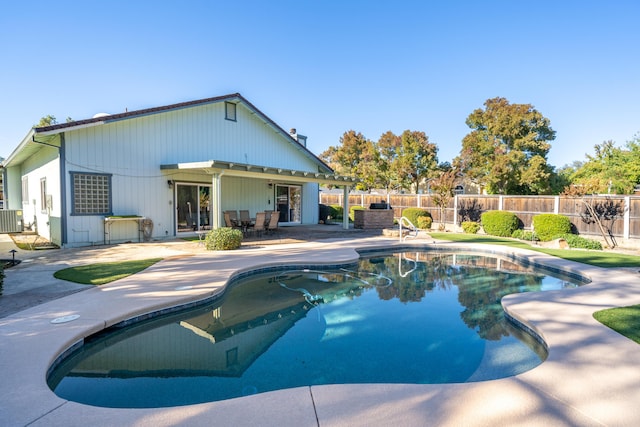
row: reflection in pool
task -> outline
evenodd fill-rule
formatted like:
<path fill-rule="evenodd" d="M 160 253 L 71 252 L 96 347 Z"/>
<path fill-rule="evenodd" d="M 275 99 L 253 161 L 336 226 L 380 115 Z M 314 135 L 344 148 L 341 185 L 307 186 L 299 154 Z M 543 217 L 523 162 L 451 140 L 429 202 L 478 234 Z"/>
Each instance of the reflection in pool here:
<path fill-rule="evenodd" d="M 353 383 L 448 383 L 478 381 L 511 376 L 536 367 L 546 356 L 544 345 L 505 319 L 500 300 L 505 294 L 575 287 L 577 282 L 551 276 L 500 258 L 469 254 L 422 251 L 378 254 L 363 257 L 357 265 L 331 270 L 282 270 L 252 275 L 234 283 L 221 298 L 204 307 L 107 332 L 88 339 L 83 347 L 62 362 L 49 377 L 49 386 L 62 398 L 92 405 L 112 407 L 162 407 L 228 399 L 245 395 L 300 386 Z"/>

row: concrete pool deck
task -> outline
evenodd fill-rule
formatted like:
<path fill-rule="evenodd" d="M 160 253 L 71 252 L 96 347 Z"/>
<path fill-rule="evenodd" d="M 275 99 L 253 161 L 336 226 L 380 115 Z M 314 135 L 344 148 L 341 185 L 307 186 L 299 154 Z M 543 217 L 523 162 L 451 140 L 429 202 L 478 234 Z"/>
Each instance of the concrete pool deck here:
<path fill-rule="evenodd" d="M 524 322 L 545 340 L 549 348 L 549 358 L 538 367 L 517 376 L 485 382 L 436 385 L 394 384 L 334 385 L 303 387 L 266 393 L 224 401 L 177 407 L 145 409 L 115 409 L 89 406 L 60 399 L 46 386 L 46 371 L 60 354 L 82 338 L 120 321 L 172 306 L 202 299 L 221 292 L 230 274 L 261 266 L 283 264 L 335 264 L 355 261 L 359 257 L 355 250 L 399 246 L 396 238 L 348 236 L 344 238 L 274 245 L 252 245 L 236 251 L 208 252 L 196 243 L 174 241 L 51 251 L 32 254 L 30 260 L 6 270 L 5 291 L 15 293 L 15 287 L 65 287 L 51 273 L 66 266 L 138 258 L 163 257 L 163 261 L 140 273 L 109 284 L 80 291 L 10 314 L 0 320 L 0 425 L 5 426 L 174 426 L 178 425 L 265 426 L 485 426 L 492 425 L 613 426 L 640 425 L 640 346 L 595 321 L 591 314 L 601 309 L 640 303 L 640 275 L 633 269 L 604 269 L 574 263 L 533 252 L 498 246 L 472 246 L 495 254 L 523 256 L 536 263 L 590 277 L 592 283 L 576 289 L 512 295 L 503 298 L 504 308 L 514 317 Z M 405 242 L 402 246 L 462 247 L 457 244 L 424 240 Z M 79 319 L 66 323 L 50 323 L 56 318 L 78 314 Z"/>

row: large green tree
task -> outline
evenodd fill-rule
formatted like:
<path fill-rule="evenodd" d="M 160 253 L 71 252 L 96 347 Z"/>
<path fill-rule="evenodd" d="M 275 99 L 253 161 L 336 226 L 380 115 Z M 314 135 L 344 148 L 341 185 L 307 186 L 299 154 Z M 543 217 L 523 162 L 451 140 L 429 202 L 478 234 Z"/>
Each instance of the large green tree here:
<path fill-rule="evenodd" d="M 551 147 L 549 142 L 555 140 L 555 132 L 550 126 L 550 121 L 529 104 L 511 104 L 505 98 L 497 97 L 484 102 L 485 109 L 476 109 L 467 117 L 466 124 L 473 130 L 463 138 L 461 154 L 455 159 L 455 165 L 470 179 L 491 194 L 544 194 L 551 191 L 551 180 L 553 173 L 553 168 L 547 164 L 547 156 Z"/>
<path fill-rule="evenodd" d="M 382 188 L 389 190 L 399 186 L 399 181 L 396 175 L 396 170 L 392 166 L 397 160 L 399 155 L 401 144 L 401 138 L 390 131 L 388 131 L 381 135 L 376 144 L 377 150 L 380 156 L 380 166 L 378 170 L 379 178 Z"/>
<path fill-rule="evenodd" d="M 594 192 L 599 193 L 631 194 L 640 182 L 640 135 L 636 135 L 632 140 L 627 142 L 625 148 L 619 148 L 610 140 L 594 146 L 594 155 L 587 154 L 587 161 L 576 165 L 573 172 L 569 174 L 570 183 L 584 186 L 587 182 L 592 187 Z"/>
<path fill-rule="evenodd" d="M 427 135 L 423 132 L 406 130 L 400 137 L 389 131 L 383 134 L 377 142 L 373 142 L 358 132 L 351 130 L 341 136 L 339 145 L 330 147 L 319 156 L 332 167 L 337 173 L 359 177 L 361 181 L 356 188 L 365 190 L 375 188 L 407 190 L 417 190 L 418 186 L 437 171 L 437 146 L 429 142 Z"/>
<path fill-rule="evenodd" d="M 369 164 L 377 159 L 374 144 L 360 133 L 353 130 L 348 130 L 340 139 L 340 144 L 337 146 L 331 146 L 320 155 L 320 158 L 339 174 L 358 177 L 360 178 L 365 177 L 362 183 L 358 184 L 357 188 L 364 189 L 368 188 L 375 183 L 375 177 L 368 176 L 367 172 L 373 168 Z"/>
<path fill-rule="evenodd" d="M 438 167 L 437 146 L 429 141 L 428 137 L 423 131 L 415 131 L 405 130 L 400 137 L 400 143 L 395 160 L 391 166 L 400 188 L 412 190 L 418 192 L 420 184 L 421 184 L 436 173 Z"/>

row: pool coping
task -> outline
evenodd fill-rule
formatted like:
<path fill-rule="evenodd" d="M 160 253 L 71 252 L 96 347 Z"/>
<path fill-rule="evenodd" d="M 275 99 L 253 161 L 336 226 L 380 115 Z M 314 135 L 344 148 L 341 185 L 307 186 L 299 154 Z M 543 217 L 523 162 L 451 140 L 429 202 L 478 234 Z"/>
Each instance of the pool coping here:
<path fill-rule="evenodd" d="M 536 252 L 502 246 L 420 241 L 399 243 L 397 239 L 372 237 L 356 239 L 337 239 L 308 243 L 290 244 L 228 252 L 196 253 L 188 257 L 169 258 L 140 273 L 107 285 L 77 293 L 0 319 L 0 394 L 0 418 L 6 426 L 45 425 L 210 425 L 213 420 L 222 425 L 337 426 L 400 424 L 406 426 L 430 424 L 435 425 L 632 425 L 640 423 L 637 403 L 640 399 L 640 346 L 593 320 L 592 313 L 601 309 L 640 303 L 640 287 L 637 273 L 628 269 L 604 269 L 555 258 Z M 525 257 L 532 263 L 589 277 L 592 283 L 575 289 L 510 295 L 503 299 L 503 305 L 509 316 L 527 325 L 545 341 L 549 349 L 548 360 L 532 370 L 509 378 L 473 383 L 434 385 L 401 384 L 331 385 L 294 388 L 224 401 L 177 407 L 145 409 L 117 409 L 93 407 L 63 400 L 51 392 L 46 385 L 46 372 L 61 352 L 81 342 L 82 338 L 124 320 L 214 296 L 222 292 L 228 277 L 257 268 L 269 268 L 282 263 L 301 265 L 335 265 L 357 261 L 359 250 L 422 247 L 467 248 L 509 257 Z M 52 324 L 51 320 L 74 314 L 81 317 L 68 323 Z"/>

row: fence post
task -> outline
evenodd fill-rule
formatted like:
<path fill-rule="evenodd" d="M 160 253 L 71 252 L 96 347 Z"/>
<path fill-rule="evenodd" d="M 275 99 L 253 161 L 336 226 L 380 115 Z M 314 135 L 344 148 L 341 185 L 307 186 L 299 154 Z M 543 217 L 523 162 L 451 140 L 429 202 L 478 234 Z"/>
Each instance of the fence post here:
<path fill-rule="evenodd" d="M 555 196 L 554 199 L 554 214 L 559 214 L 559 210 L 560 196 Z"/>
<path fill-rule="evenodd" d="M 454 229 L 458 222 L 457 218 L 458 216 L 458 194 L 455 194 L 454 197 L 454 208 L 453 219 L 453 223 Z"/>
<path fill-rule="evenodd" d="M 503 197 L 501 194 L 499 197 L 499 201 L 498 210 L 501 211 L 503 210 Z"/>
<path fill-rule="evenodd" d="M 343 228 L 348 230 L 349 226 L 349 191 L 350 189 L 348 185 L 343 186 Z"/>
<path fill-rule="evenodd" d="M 629 239 L 630 235 L 630 197 L 625 195 L 624 200 L 624 217 L 623 238 L 625 239 Z"/>

